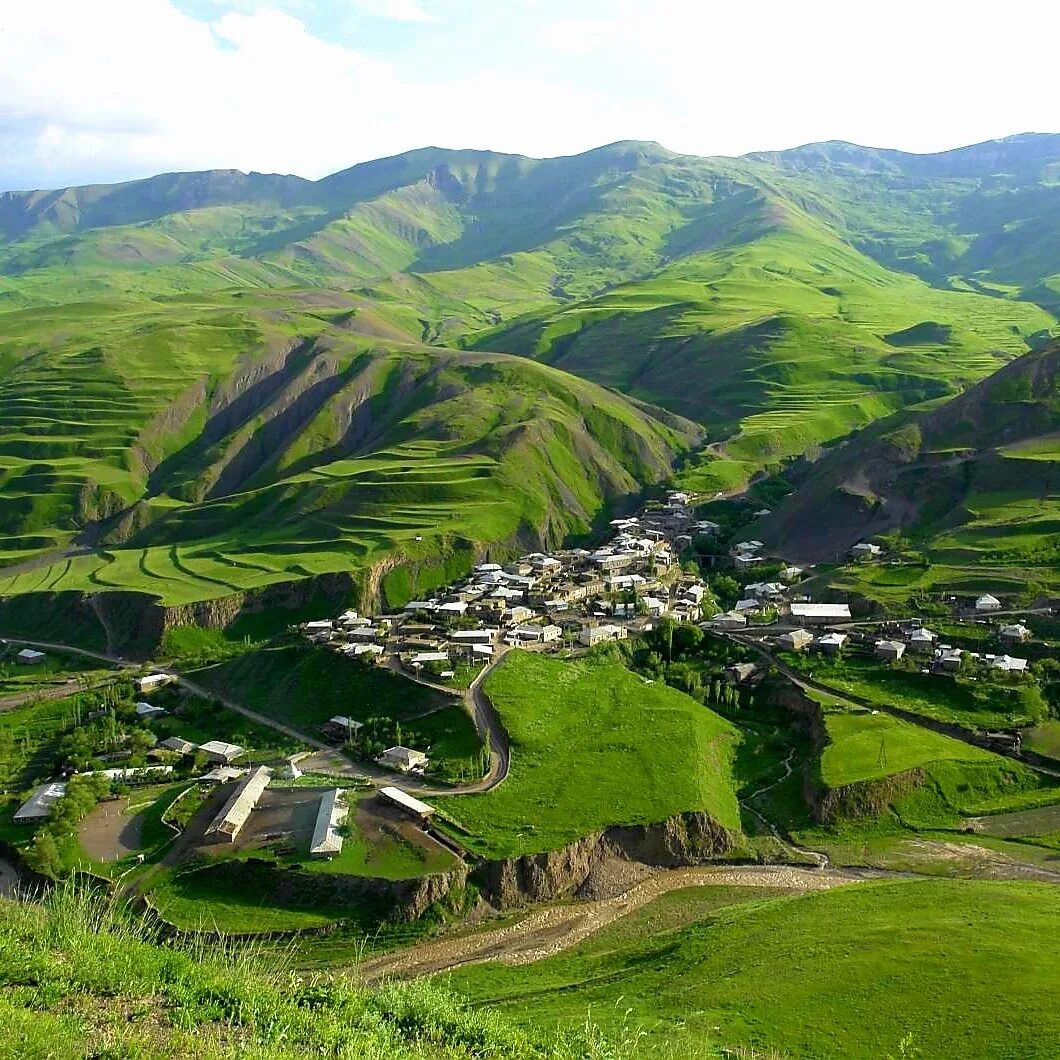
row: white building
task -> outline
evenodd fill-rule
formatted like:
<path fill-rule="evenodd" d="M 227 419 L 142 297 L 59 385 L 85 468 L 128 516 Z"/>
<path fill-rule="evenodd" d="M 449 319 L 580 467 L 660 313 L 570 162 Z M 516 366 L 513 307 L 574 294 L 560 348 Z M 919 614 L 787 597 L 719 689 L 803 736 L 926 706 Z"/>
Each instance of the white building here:
<path fill-rule="evenodd" d="M 137 693 L 143 695 L 173 683 L 175 679 L 171 675 L 159 673 L 155 673 L 135 679 L 134 683 Z"/>
<path fill-rule="evenodd" d="M 846 634 L 835 632 L 822 635 L 815 640 L 815 646 L 821 651 L 826 654 L 836 654 L 843 646 L 846 642 L 848 638 Z"/>
<path fill-rule="evenodd" d="M 1000 656 L 987 656 L 987 660 L 992 668 L 1007 672 L 1018 673 L 1026 672 L 1028 664 L 1028 660 L 1024 658 L 1016 658 L 1005 654 Z"/>
<path fill-rule="evenodd" d="M 341 853 L 343 842 L 341 827 L 346 818 L 348 811 L 341 789 L 335 788 L 327 791 L 321 796 L 309 849 L 310 856 L 316 858 L 331 858 Z"/>
<path fill-rule="evenodd" d="M 984 594 L 975 601 L 975 610 L 980 613 L 986 613 L 999 611 L 1002 606 L 1000 600 L 989 594 Z"/>
<path fill-rule="evenodd" d="M 919 652 L 932 652 L 937 639 L 937 634 L 923 627 L 913 631 L 910 637 L 910 646 L 912 650 Z"/>
<path fill-rule="evenodd" d="M 253 770 L 239 783 L 215 818 L 206 829 L 204 834 L 207 841 L 219 841 L 234 842 L 260 799 L 271 778 L 271 772 L 267 766 L 259 766 Z"/>
<path fill-rule="evenodd" d="M 135 712 L 138 717 L 145 719 L 161 716 L 168 713 L 167 709 L 145 702 L 137 702 L 135 705 Z"/>
<path fill-rule="evenodd" d="M 413 749 L 400 745 L 386 749 L 377 759 L 378 764 L 404 773 L 422 772 L 428 764 L 428 755 L 424 752 Z"/>
<path fill-rule="evenodd" d="M 871 543 L 862 542 L 854 545 L 850 550 L 850 555 L 856 560 L 865 560 L 878 558 L 883 552 L 881 546 Z"/>
<path fill-rule="evenodd" d="M 1022 643 L 1028 641 L 1032 635 L 1031 631 L 1027 626 L 1022 623 L 1008 624 L 1000 626 L 999 635 L 1002 640 L 1009 641 L 1015 643 Z"/>
<path fill-rule="evenodd" d="M 803 651 L 813 640 L 813 635 L 803 629 L 797 629 L 790 632 L 786 632 L 778 637 L 778 644 L 782 649 L 790 651 Z"/>
<path fill-rule="evenodd" d="M 710 624 L 712 627 L 720 630 L 737 630 L 745 628 L 748 623 L 746 615 L 733 611 L 718 614 L 711 619 Z"/>
<path fill-rule="evenodd" d="M 792 620 L 804 625 L 825 624 L 832 622 L 851 621 L 850 609 L 848 604 L 802 602 L 794 602 L 790 608 Z"/>
<path fill-rule="evenodd" d="M 43 662 L 46 657 L 46 653 L 29 648 L 24 648 L 16 654 L 16 661 L 23 665 L 37 665 Z"/>
<path fill-rule="evenodd" d="M 583 626 L 579 634 L 579 641 L 583 646 L 591 647 L 601 643 L 626 639 L 628 634 L 625 627 L 612 624 L 601 624 L 592 626 Z"/>

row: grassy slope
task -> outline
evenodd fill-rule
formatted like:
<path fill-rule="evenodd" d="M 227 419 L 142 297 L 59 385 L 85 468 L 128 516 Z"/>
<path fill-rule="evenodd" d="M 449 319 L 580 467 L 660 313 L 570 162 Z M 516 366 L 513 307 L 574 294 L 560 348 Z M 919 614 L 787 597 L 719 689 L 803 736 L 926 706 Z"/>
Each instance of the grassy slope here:
<path fill-rule="evenodd" d="M 97 901 L 60 891 L 41 905 L 4 901 L 0 922 L 0 1008 L 5 1028 L 4 1055 L 63 1060 L 93 1054 L 164 1057 L 311 1056 L 453 1060 L 473 1056 L 523 1057 L 584 1055 L 589 1040 L 576 1034 L 569 1039 L 523 1034 L 492 1014 L 466 1011 L 442 989 L 423 983 L 369 990 L 342 979 L 305 981 L 290 974 L 283 961 L 259 949 L 164 946 L 151 939 L 147 930 L 102 907 Z"/>
<path fill-rule="evenodd" d="M 454 974 L 452 984 L 475 999 L 529 1024 L 578 1023 L 589 1011 L 606 1025 L 643 1025 L 649 1033 L 640 1045 L 643 1055 L 667 1055 L 686 1046 L 690 1054 L 704 1043 L 751 1043 L 795 1056 L 872 1057 L 898 1055 L 904 1039 L 915 1055 L 965 1057 L 1047 1057 L 1060 1048 L 1060 1020 L 1050 1000 L 1049 985 L 1060 983 L 1060 962 L 1039 944 L 1060 911 L 1058 891 L 1049 885 L 977 882 L 921 881 L 894 883 L 864 883 L 828 892 L 738 907 L 679 932 L 625 945 L 583 946 L 580 951 L 519 968 L 486 965 Z"/>
<path fill-rule="evenodd" d="M 227 321 L 230 344 L 221 351 L 167 313 L 146 318 L 172 335 L 144 365 L 139 317 L 118 317 L 119 339 L 91 357 L 60 352 L 19 364 L 0 385 L 0 430 L 6 408 L 8 435 L 0 434 L 0 492 L 7 490 L 3 521 L 9 562 L 67 543 L 80 525 L 120 512 L 107 526 L 114 546 L 12 575 L 0 585 L 8 593 L 69 589 L 141 588 L 176 604 L 321 573 L 363 568 L 391 554 L 428 564 L 460 542 L 466 547 L 511 539 L 526 526 L 549 538 L 585 529 L 611 495 L 630 493 L 667 472 L 674 456 L 696 436 L 689 424 L 667 424 L 584 382 L 509 358 L 415 350 L 387 353 L 307 313 L 288 315 L 255 307 L 235 313 L 218 307 L 197 318 L 199 331 Z M 39 420 L 39 393 L 53 379 L 55 407 L 68 406 L 70 393 L 85 403 L 69 425 Z M 83 391 L 72 361 L 88 380 L 108 368 L 114 375 Z M 200 405 L 202 390 L 214 395 L 208 413 Z"/>
<path fill-rule="evenodd" d="M 980 377 L 1056 324 L 1028 299 L 1058 272 L 1048 246 L 1024 222 L 1030 206 L 1051 216 L 1053 140 L 1042 140 L 964 159 L 957 181 L 940 162 L 828 150 L 735 162 L 678 156 L 650 144 L 620 144 L 570 158 L 547 160 L 430 149 L 362 166 L 319 182 L 224 173 L 173 175 L 125 186 L 6 197 L 0 203 L 0 484 L 0 563 L 65 546 L 82 527 L 136 505 L 108 534 L 116 548 L 18 575 L 0 590 L 146 588 L 182 603 L 372 562 L 395 552 L 415 561 L 450 553 L 455 540 L 502 541 L 523 527 L 582 530 L 608 494 L 659 475 L 690 435 L 676 439 L 595 389 L 558 399 L 555 375 L 472 379 L 476 362 L 449 357 L 430 371 L 408 342 L 496 345 L 558 363 L 699 418 L 725 446 L 687 471 L 687 481 L 702 489 L 733 485 L 760 467 Z M 993 243 L 1023 280 L 951 275 L 972 267 Z M 415 407 L 365 438 L 361 432 L 411 386 L 420 395 Z M 984 522 L 1003 520 L 1011 499 L 983 487 Z M 377 495 L 423 475 L 395 512 Z M 913 267 L 927 251 L 954 256 L 948 272 Z M 530 400 L 507 403 L 499 422 L 489 412 L 513 391 Z M 395 369 L 396 361 L 417 362 L 413 384 Z M 584 415 L 587 405 L 607 407 L 606 422 Z M 418 414 L 431 402 L 445 406 L 439 418 Z"/>
<path fill-rule="evenodd" d="M 471 848 L 494 858 L 553 849 L 611 824 L 655 823 L 684 811 L 704 811 L 722 826 L 739 831 L 740 823 L 730 767 L 736 731 L 726 722 L 681 693 L 660 684 L 648 684 L 620 664 L 606 659 L 555 660 L 528 652 L 512 652 L 487 679 L 485 688 L 512 739 L 512 767 L 506 782 L 488 794 L 437 801 L 472 833 Z"/>
<path fill-rule="evenodd" d="M 900 527 L 919 554 L 900 566 L 873 564 L 852 567 L 837 576 L 837 584 L 895 607 L 923 594 L 996 592 L 1021 600 L 1056 591 L 1060 584 L 1056 530 L 1060 523 L 1060 468 L 1053 439 L 1060 424 L 1056 410 L 1060 348 L 1054 344 L 1023 357 L 964 394 L 900 425 L 889 423 L 829 455 L 762 529 L 765 538 L 817 559 L 830 557 L 862 536 Z"/>

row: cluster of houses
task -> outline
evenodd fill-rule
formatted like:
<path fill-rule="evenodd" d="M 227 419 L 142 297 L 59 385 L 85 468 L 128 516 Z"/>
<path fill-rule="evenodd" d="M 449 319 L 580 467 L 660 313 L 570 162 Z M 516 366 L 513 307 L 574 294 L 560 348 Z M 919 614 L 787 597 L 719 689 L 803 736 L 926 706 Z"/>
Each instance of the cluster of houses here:
<path fill-rule="evenodd" d="M 571 549 L 529 553 L 510 563 L 482 562 L 466 578 L 433 594 L 409 601 L 400 612 L 371 619 L 349 610 L 336 618 L 310 622 L 300 628 L 307 638 L 344 654 L 367 657 L 380 661 L 395 656 L 408 671 L 444 681 L 456 677 L 456 664 L 486 665 L 502 647 L 550 648 L 564 645 L 590 647 L 647 629 L 662 616 L 693 622 L 701 618 L 706 589 L 700 578 L 681 572 L 674 553 L 691 543 L 693 532 L 703 532 L 703 524 L 694 524 L 689 495 L 672 490 L 663 501 L 649 503 L 638 515 L 611 520 L 612 537 L 595 550 Z"/>
<path fill-rule="evenodd" d="M 885 637 L 860 631 L 846 632 L 839 628 L 816 636 L 804 628 L 797 628 L 783 633 L 774 639 L 776 646 L 783 650 L 798 652 L 814 650 L 833 656 L 852 640 L 882 662 L 891 663 L 914 656 L 924 659 L 926 673 L 954 673 L 969 664 L 1004 673 L 1025 673 L 1029 664 L 1028 659 L 1010 654 L 974 652 L 940 642 L 938 634 L 915 622 L 893 624 Z M 1002 624 L 997 635 L 1003 646 L 1009 647 L 1027 642 L 1032 636 L 1030 629 L 1022 623 Z"/>

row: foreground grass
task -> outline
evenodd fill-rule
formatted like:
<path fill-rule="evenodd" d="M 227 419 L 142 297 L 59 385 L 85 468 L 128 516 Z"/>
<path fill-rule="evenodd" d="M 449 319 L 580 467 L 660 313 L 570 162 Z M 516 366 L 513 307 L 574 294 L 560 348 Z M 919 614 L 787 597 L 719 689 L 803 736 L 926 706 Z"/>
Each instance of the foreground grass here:
<path fill-rule="evenodd" d="M 724 827 L 739 831 L 740 821 L 732 774 L 732 757 L 737 731 L 717 715 L 676 690 L 644 680 L 616 662 L 600 657 L 567 662 L 516 650 L 487 677 L 485 688 L 512 739 L 512 769 L 505 783 L 487 794 L 434 800 L 472 833 L 471 847 L 495 858 L 553 849 L 608 825 L 654 823 L 685 811 L 704 811 Z"/>
<path fill-rule="evenodd" d="M 577 1025 L 589 1012 L 607 1028 L 628 1019 L 646 1029 L 640 1055 L 677 1055 L 706 1039 L 746 1042 L 791 1056 L 851 1058 L 907 1055 L 961 1057 L 1053 1057 L 1060 1048 L 1060 1014 L 1051 998 L 1060 984 L 1060 957 L 1040 940 L 1053 935 L 1060 908 L 1060 890 L 1041 884 L 941 880 L 858 884 L 836 890 L 739 906 L 672 934 L 595 946 L 524 967 L 480 966 L 453 974 L 450 985 L 525 1025 Z"/>
<path fill-rule="evenodd" d="M 594 1033 L 553 1036 L 550 1041 L 515 1030 L 502 1019 L 488 1013 L 467 1010 L 440 988 L 423 982 L 369 991 L 344 978 L 296 978 L 276 953 L 257 948 L 157 944 L 142 926 L 95 898 L 64 887 L 42 903 L 3 901 L 0 905 L 0 1014 L 5 1030 L 1 1055 L 24 1058 L 131 1057 L 319 1056 L 361 1058 L 568 1057 L 629 1055 L 628 1050 L 610 1046 Z"/>

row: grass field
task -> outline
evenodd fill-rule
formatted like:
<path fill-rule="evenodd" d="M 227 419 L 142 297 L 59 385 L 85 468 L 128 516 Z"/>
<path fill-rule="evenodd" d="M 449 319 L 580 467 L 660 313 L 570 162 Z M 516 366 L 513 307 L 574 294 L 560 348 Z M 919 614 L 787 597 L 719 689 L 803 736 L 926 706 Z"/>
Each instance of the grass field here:
<path fill-rule="evenodd" d="M 643 680 L 618 663 L 607 659 L 556 660 L 528 652 L 513 652 L 487 677 L 485 688 L 512 740 L 512 766 L 506 782 L 487 794 L 436 800 L 439 806 L 472 833 L 471 849 L 494 858 L 552 849 L 611 824 L 656 823 L 685 811 L 705 811 L 720 825 L 738 832 L 740 821 L 731 769 L 737 733 L 731 725 L 677 690 Z"/>
<path fill-rule="evenodd" d="M 929 766 L 938 761 L 949 760 L 960 762 L 999 762 L 998 756 L 882 713 L 829 710 L 824 715 L 829 742 L 821 755 L 821 777 L 830 788 L 877 779 L 907 770 Z"/>
<path fill-rule="evenodd" d="M 494 1007 L 526 1025 L 576 1025 L 590 1015 L 611 1030 L 642 1028 L 641 1055 L 699 1055 L 697 1049 L 744 1046 L 776 1050 L 782 1055 L 848 1058 L 910 1055 L 964 1057 L 1049 1057 L 1060 1048 L 1060 1017 L 1049 999 L 1047 984 L 1060 985 L 1060 961 L 1040 943 L 1060 912 L 1060 892 L 1049 885 L 960 881 L 861 883 L 828 892 L 751 903 L 726 910 L 672 934 L 584 946 L 577 952 L 518 968 L 485 965 L 455 973 L 449 982 L 479 1005 Z"/>
<path fill-rule="evenodd" d="M 970 730 L 987 730 L 1032 724 L 1045 713 L 1046 707 L 1035 684 L 1029 682 L 1002 684 L 982 680 L 972 681 L 966 676 L 924 674 L 914 670 L 896 669 L 872 658 L 851 655 L 835 659 L 790 655 L 786 656 L 787 663 L 813 675 L 814 679 L 840 692 L 851 693 L 871 703 L 890 705 L 934 719 L 955 724 Z"/>

